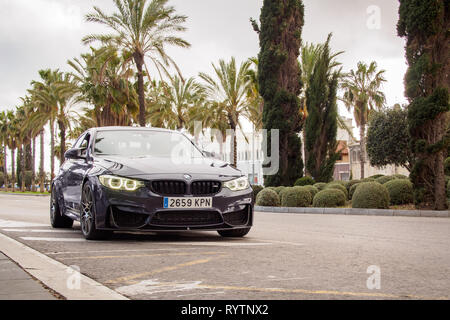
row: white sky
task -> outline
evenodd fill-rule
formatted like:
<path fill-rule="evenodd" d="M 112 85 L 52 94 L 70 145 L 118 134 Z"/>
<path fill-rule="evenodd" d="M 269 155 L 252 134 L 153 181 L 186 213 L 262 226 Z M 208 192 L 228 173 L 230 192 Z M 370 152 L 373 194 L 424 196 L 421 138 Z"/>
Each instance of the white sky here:
<path fill-rule="evenodd" d="M 67 60 L 80 55 L 88 50 L 80 41 L 84 35 L 103 30 L 98 25 L 84 22 L 84 16 L 95 5 L 110 13 L 113 9 L 112 0 L 0 0 L 0 110 L 9 109 L 20 103 L 19 97 L 25 95 L 31 81 L 38 78 L 38 70 L 45 68 L 57 68 L 68 71 Z M 305 42 L 324 42 L 329 32 L 333 32 L 332 46 L 335 51 L 346 51 L 339 59 L 345 72 L 355 68 L 358 61 L 370 62 L 375 60 L 381 68 L 386 70 L 386 77 L 388 81 L 384 87 L 388 105 L 407 102 L 404 96 L 403 78 L 407 68 L 404 56 L 404 41 L 396 36 L 396 25 L 398 18 L 398 1 L 384 0 L 304 0 L 305 10 L 305 25 L 302 37 Z M 192 45 L 191 49 L 169 49 L 169 52 L 178 64 L 186 77 L 197 76 L 200 71 L 211 73 L 211 63 L 223 58 L 227 60 L 234 55 L 239 62 L 252 56 L 257 56 L 259 49 L 258 38 L 249 21 L 250 16 L 258 20 L 263 0 L 170 0 L 170 4 L 174 5 L 178 12 L 189 17 L 187 25 L 189 29 L 184 36 Z M 340 114 L 349 116 L 344 107 L 340 107 Z"/>

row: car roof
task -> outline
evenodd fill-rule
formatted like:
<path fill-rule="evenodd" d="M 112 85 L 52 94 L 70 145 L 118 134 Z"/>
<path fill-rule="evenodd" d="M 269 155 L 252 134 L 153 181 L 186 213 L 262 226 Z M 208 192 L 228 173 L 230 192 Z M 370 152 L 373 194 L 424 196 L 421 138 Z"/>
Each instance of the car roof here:
<path fill-rule="evenodd" d="M 109 127 L 98 127 L 89 129 L 88 131 L 92 132 L 113 131 L 131 131 L 129 130 L 136 131 L 136 130 L 143 131 L 164 132 L 180 133 L 182 133 L 178 131 L 161 128 L 155 128 L 141 127 L 121 126 L 111 126 Z"/>

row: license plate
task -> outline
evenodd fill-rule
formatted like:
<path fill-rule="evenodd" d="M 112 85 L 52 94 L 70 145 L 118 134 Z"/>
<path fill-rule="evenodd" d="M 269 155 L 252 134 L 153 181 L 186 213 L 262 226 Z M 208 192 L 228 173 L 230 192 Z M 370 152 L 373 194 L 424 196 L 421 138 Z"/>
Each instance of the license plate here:
<path fill-rule="evenodd" d="M 200 208 L 212 208 L 212 198 L 210 197 L 194 198 L 173 198 L 165 197 L 164 200 L 164 208 L 167 209 L 179 209 Z"/>

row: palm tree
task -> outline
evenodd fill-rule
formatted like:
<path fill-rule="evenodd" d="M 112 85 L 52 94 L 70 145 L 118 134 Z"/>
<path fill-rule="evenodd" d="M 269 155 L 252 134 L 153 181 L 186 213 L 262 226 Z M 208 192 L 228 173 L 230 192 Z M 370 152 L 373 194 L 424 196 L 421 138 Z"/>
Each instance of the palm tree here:
<path fill-rule="evenodd" d="M 251 121 L 257 131 L 258 130 L 262 129 L 263 125 L 262 120 L 262 116 L 264 105 L 264 101 L 259 92 L 258 69 L 259 62 L 257 57 L 253 57 L 249 59 L 249 60 L 253 68 L 249 68 L 248 73 L 248 77 L 250 78 L 250 82 L 249 89 L 247 94 L 247 98 L 249 106 L 246 117 Z"/>
<path fill-rule="evenodd" d="M 13 111 L 9 110 L 7 113 L 7 120 L 8 124 L 7 131 L 7 145 L 11 152 L 11 165 L 12 171 L 11 176 L 12 192 L 15 192 L 16 175 L 15 174 L 15 154 L 17 147 L 17 139 L 18 131 L 20 126 L 15 115 Z"/>
<path fill-rule="evenodd" d="M 184 81 L 176 75 L 170 78 L 170 85 L 163 81 L 159 85 L 159 92 L 154 96 L 149 104 L 149 108 L 147 118 L 152 125 L 161 125 L 167 128 L 179 130 L 184 129 L 189 129 L 191 124 L 189 111 L 196 106 L 202 105 L 205 97 L 204 88 L 196 82 L 194 78 L 190 78 Z"/>
<path fill-rule="evenodd" d="M 353 108 L 354 117 L 358 127 L 360 128 L 360 151 L 361 173 L 361 179 L 365 178 L 364 177 L 365 151 L 365 136 L 366 126 L 370 113 L 374 110 L 378 110 L 382 108 L 386 101 L 385 95 L 380 89 L 382 85 L 386 81 L 384 77 L 385 70 L 378 71 L 376 62 L 373 62 L 368 65 L 362 62 L 359 62 L 356 71 L 352 70 L 345 76 L 342 86 L 344 93 L 342 100 L 350 112 Z"/>
<path fill-rule="evenodd" d="M 7 113 L 4 111 L 0 113 L 0 142 L 2 150 L 3 160 L 4 183 L 6 189 L 7 189 L 8 183 L 7 161 L 7 143 L 8 135 L 8 120 Z"/>
<path fill-rule="evenodd" d="M 216 106 L 220 111 L 228 120 L 228 127 L 234 131 L 233 138 L 231 142 L 233 155 L 233 165 L 237 167 L 237 142 L 236 131 L 238 127 L 242 129 L 240 118 L 244 116 L 248 116 L 249 105 L 247 97 L 251 83 L 249 75 L 249 70 L 251 66 L 251 61 L 246 61 L 241 64 L 239 70 L 237 68 L 234 56 L 228 64 L 224 60 L 220 60 L 218 68 L 212 63 L 216 79 L 204 73 L 200 73 L 200 77 L 205 81 L 206 85 L 205 87 L 211 101 L 216 102 Z"/>
<path fill-rule="evenodd" d="M 138 100 L 136 91 L 133 84 L 130 80 L 133 76 L 134 72 L 131 67 L 131 63 L 126 55 L 119 55 L 117 49 L 111 46 L 106 46 L 98 49 L 91 48 L 91 53 L 81 55 L 81 58 L 75 58 L 67 63 L 74 69 L 73 77 L 78 84 L 78 101 L 84 101 L 94 106 L 94 112 L 89 114 L 95 122 L 95 126 L 99 127 L 108 126 L 129 126 L 138 109 Z"/>
<path fill-rule="evenodd" d="M 168 0 L 114 0 L 115 7 L 119 11 L 109 16 L 97 7 L 94 7 L 94 12 L 85 16 L 87 21 L 99 23 L 106 26 L 113 31 L 111 34 L 89 35 L 83 38 L 83 42 L 87 44 L 97 41 L 107 44 L 112 45 L 125 51 L 131 53 L 130 58 L 134 60 L 137 69 L 139 105 L 139 126 L 145 126 L 145 115 L 146 111 L 145 104 L 145 89 L 143 68 L 145 67 L 150 81 L 151 81 L 147 66 L 145 63 L 145 57 L 149 58 L 161 75 L 161 70 L 168 75 L 166 67 L 172 65 L 180 72 L 173 59 L 168 56 L 166 52 L 166 45 L 172 45 L 186 48 L 190 47 L 190 43 L 178 37 L 174 34 L 187 30 L 183 25 L 188 18 L 185 16 L 176 14 L 174 7 L 167 5 Z"/>

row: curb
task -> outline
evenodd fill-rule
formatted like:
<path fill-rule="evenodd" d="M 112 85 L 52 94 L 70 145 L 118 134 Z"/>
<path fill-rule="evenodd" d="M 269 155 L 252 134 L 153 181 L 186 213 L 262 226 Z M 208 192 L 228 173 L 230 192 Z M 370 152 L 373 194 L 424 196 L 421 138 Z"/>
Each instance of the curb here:
<path fill-rule="evenodd" d="M 70 275 L 73 274 L 73 269 L 19 242 L 0 233 L 0 250 L 23 269 L 46 286 L 68 300 L 129 300 L 126 297 L 107 287 L 92 279 L 80 274 L 80 280 L 81 288 L 77 290 L 68 288 L 67 281 Z"/>
<path fill-rule="evenodd" d="M 0 191 L 0 195 L 5 195 L 22 196 L 26 196 L 43 197 L 48 197 L 51 195 L 49 194 L 28 194 L 20 193 L 6 192 Z"/>
<path fill-rule="evenodd" d="M 391 216 L 414 217 L 427 217 L 450 218 L 450 211 L 436 211 L 418 210 L 414 210 L 372 209 L 364 209 L 342 208 L 297 208 L 275 207 L 265 207 L 255 206 L 254 210 L 257 212 L 274 213 L 308 214 L 340 215 L 350 215 L 373 216 Z"/>

